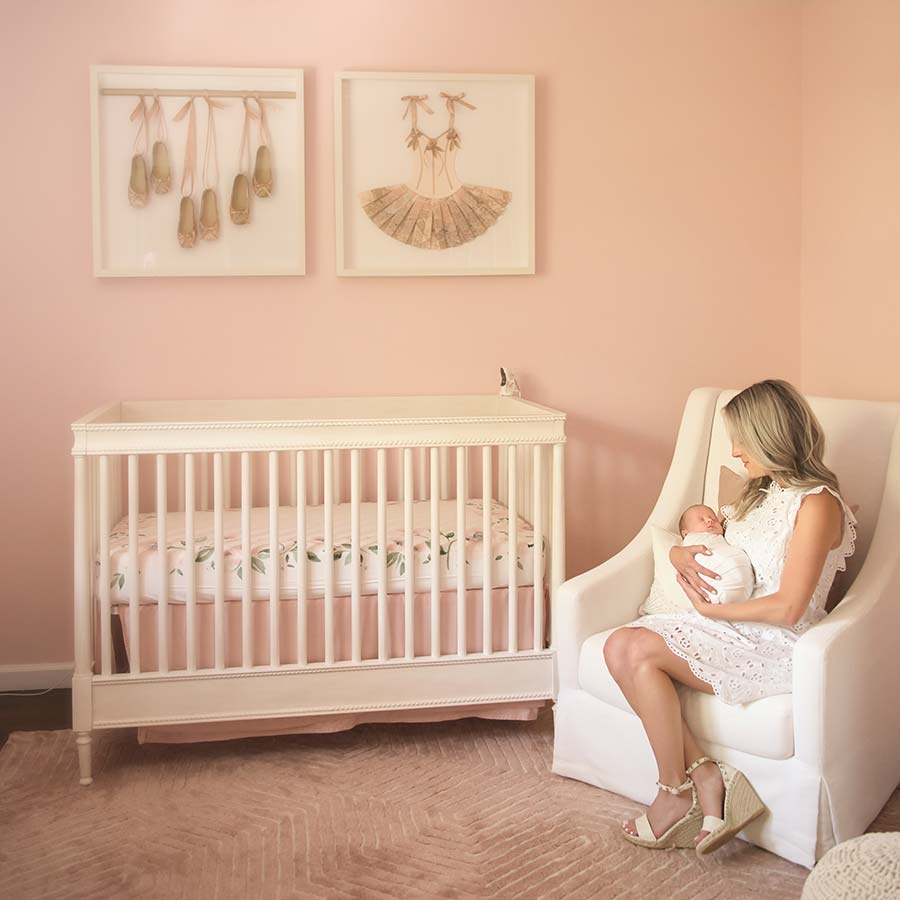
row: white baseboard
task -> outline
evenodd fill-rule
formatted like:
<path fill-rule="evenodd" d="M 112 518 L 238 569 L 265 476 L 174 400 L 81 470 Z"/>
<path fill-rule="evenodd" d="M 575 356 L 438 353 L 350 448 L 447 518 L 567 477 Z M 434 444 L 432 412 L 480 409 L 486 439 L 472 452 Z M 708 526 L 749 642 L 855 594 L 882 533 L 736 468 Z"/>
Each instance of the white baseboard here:
<path fill-rule="evenodd" d="M 74 662 L 31 664 L 17 665 L 0 665 L 0 692 L 8 691 L 43 690 L 54 688 L 71 688 L 71 680 L 74 670 Z"/>

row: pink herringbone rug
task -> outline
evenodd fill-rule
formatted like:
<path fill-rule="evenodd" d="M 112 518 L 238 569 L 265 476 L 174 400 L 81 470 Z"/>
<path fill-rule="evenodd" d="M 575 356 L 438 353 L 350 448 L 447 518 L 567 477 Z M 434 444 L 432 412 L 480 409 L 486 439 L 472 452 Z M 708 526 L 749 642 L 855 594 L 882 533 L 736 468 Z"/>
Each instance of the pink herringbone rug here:
<path fill-rule="evenodd" d="M 0 896 L 6 900 L 129 900 L 252 900 L 256 898 L 632 898 L 638 900 L 683 900 L 799 897 L 807 871 L 737 840 L 703 861 L 691 851 L 655 852 L 633 847 L 619 837 L 619 822 L 636 808 L 629 800 L 550 773 L 552 719 L 545 713 L 536 723 L 495 723 L 472 720 L 444 724 L 363 726 L 341 734 L 274 737 L 184 746 L 137 745 L 133 732 L 95 733 L 95 784 L 80 788 L 71 732 L 15 732 L 0 753 Z M 872 830 L 900 830 L 900 794 L 896 794 Z"/>

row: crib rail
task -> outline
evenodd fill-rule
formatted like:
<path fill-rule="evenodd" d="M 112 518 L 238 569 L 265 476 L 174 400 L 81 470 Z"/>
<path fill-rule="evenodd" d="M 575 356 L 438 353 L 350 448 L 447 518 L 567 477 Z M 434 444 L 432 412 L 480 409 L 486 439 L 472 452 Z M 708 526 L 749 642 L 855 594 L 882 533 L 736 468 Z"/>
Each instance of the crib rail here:
<path fill-rule="evenodd" d="M 512 398 L 410 398 L 404 415 L 359 415 L 357 410 L 380 409 L 375 401 L 334 401 L 346 418 L 253 416 L 254 407 L 241 404 L 241 416 L 227 421 L 194 404 L 113 404 L 74 424 L 75 508 L 76 694 L 90 710 L 90 679 L 110 684 L 152 676 L 228 675 L 334 669 L 514 656 L 545 652 L 545 587 L 552 599 L 564 578 L 563 414 Z M 518 550 L 520 521 L 533 531 L 531 633 L 526 639 L 520 633 L 518 590 L 524 571 Z M 498 606 L 494 534 L 496 501 L 507 507 L 505 606 Z M 388 543 L 388 509 L 402 517 L 402 568 Z M 118 620 L 127 639 L 128 671 L 116 671 L 113 624 Z M 480 541 L 466 538 L 469 501 L 482 501 Z M 374 593 L 375 650 L 367 653 L 363 641 L 369 598 Z M 364 504 L 375 513 L 375 544 L 364 546 L 361 513 Z M 426 574 L 415 570 L 412 547 L 423 539 L 431 550 Z M 403 624 L 399 641 L 389 634 L 389 604 L 399 602 Z M 338 545 L 334 524 L 349 504 L 349 540 Z M 117 553 L 126 571 L 111 567 L 111 542 L 127 534 L 127 551 Z M 363 590 L 363 558 L 374 558 L 375 591 Z M 239 551 L 225 551 L 227 521 L 239 532 Z M 442 529 L 441 511 L 451 500 L 455 516 L 452 533 Z M 428 527 L 414 528 L 414 508 L 424 502 L 428 508 Z M 264 513 L 268 547 L 254 546 L 252 537 Z M 310 577 L 314 555 L 321 556 L 322 584 L 313 588 Z M 337 635 L 349 614 L 349 649 L 340 650 Z M 212 561 L 214 580 L 201 585 L 200 564 Z M 281 583 L 282 565 L 296 570 L 296 586 Z M 310 534 L 311 513 L 321 517 L 322 534 Z M 288 520 L 297 535 L 289 544 L 280 532 Z M 90 730 L 76 703 L 76 731 Z M 469 573 L 477 561 L 483 573 L 477 588 Z M 506 619 L 506 638 L 497 638 L 498 616 Z M 401 398 L 386 398 L 380 405 L 395 410 Z M 212 543 L 198 532 L 211 521 Z M 454 616 L 446 616 L 448 598 L 455 595 Z M 238 571 L 239 594 L 227 579 Z M 173 544 L 173 521 L 184 536 Z"/>

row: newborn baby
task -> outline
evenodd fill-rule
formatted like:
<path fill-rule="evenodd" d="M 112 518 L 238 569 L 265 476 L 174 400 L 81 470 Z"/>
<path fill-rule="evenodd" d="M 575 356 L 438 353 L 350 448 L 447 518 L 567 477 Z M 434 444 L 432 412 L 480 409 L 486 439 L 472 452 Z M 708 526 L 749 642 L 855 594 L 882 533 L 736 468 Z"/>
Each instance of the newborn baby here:
<path fill-rule="evenodd" d="M 711 555 L 697 556 L 697 562 L 719 575 L 721 579 L 715 582 L 701 575 L 711 588 L 708 600 L 715 603 L 728 603 L 749 599 L 755 586 L 755 578 L 750 559 L 744 551 L 729 544 L 724 537 L 724 530 L 714 510 L 704 505 L 694 505 L 685 510 L 679 521 L 679 530 L 682 537 L 682 546 L 702 544 L 712 551 Z"/>

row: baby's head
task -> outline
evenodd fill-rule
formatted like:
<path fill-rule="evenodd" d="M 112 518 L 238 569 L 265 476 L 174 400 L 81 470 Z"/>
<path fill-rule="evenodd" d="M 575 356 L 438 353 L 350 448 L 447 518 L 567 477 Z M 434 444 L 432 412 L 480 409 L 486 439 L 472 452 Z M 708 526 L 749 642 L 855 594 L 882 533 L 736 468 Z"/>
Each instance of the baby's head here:
<path fill-rule="evenodd" d="M 707 532 L 720 535 L 724 535 L 724 530 L 714 510 L 705 505 L 700 504 L 691 506 L 685 510 L 679 521 L 679 530 L 683 539 L 690 532 Z"/>

